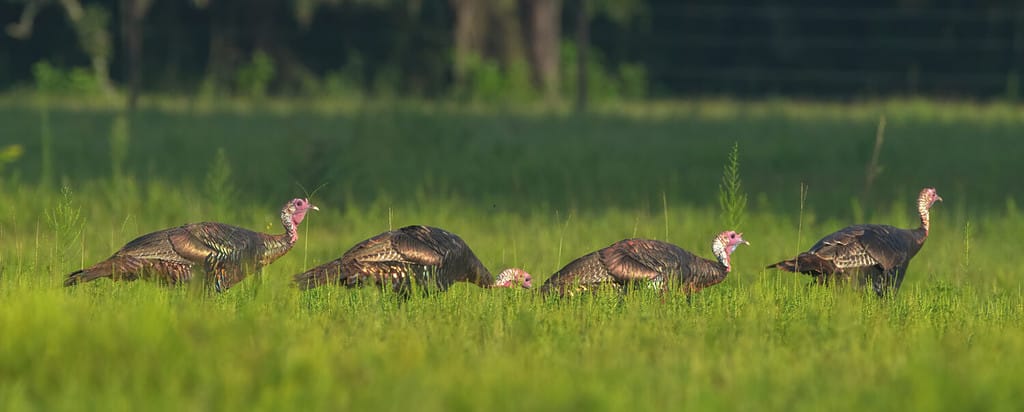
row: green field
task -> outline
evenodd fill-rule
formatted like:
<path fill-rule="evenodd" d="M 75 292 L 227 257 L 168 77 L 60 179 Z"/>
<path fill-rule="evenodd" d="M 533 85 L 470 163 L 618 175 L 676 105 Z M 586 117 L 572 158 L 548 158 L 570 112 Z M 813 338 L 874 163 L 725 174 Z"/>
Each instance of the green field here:
<path fill-rule="evenodd" d="M 1013 106 L 903 101 L 847 104 L 699 101 L 602 108 L 581 117 L 560 110 L 464 108 L 401 104 L 340 105 L 287 103 L 202 105 L 173 101 L 149 104 L 129 118 L 105 107 L 80 104 L 41 105 L 0 101 L 0 148 L 19 143 L 25 154 L 0 170 L 0 409 L 5 410 L 577 410 L 1021 410 L 1024 406 L 1024 303 L 1019 234 L 1023 233 L 1024 109 Z M 749 202 L 741 230 L 752 244 L 735 252 L 729 279 L 686 300 L 683 295 L 596 295 L 567 300 L 543 300 L 530 290 L 486 290 L 460 284 L 445 294 L 400 301 L 374 290 L 324 288 L 302 294 L 287 284 L 291 275 L 342 253 L 356 241 L 407 224 L 438 225 L 461 235 L 492 271 L 517 265 L 534 274 L 537 284 L 572 259 L 628 236 L 667 240 L 708 258 L 712 236 L 724 229 L 717 196 L 723 165 L 733 142 L 739 143 L 741 174 Z M 293 252 L 226 293 L 212 297 L 144 282 L 95 282 L 70 289 L 60 287 L 66 273 L 104 258 L 140 234 L 188 222 L 212 220 L 278 233 L 280 205 L 318 188 L 312 199 L 322 210 L 307 217 Z M 869 222 L 915 227 L 914 199 L 922 186 L 935 186 L 946 201 L 932 208 L 932 236 L 910 267 L 900 294 L 883 302 L 864 290 L 807 287 L 807 277 L 762 269 L 811 245 L 820 237 L 847 224 Z M 887 122 L 879 159 L 880 174 L 866 193 L 865 176 L 882 114 Z M 808 187 L 801 210 L 801 183 Z"/>

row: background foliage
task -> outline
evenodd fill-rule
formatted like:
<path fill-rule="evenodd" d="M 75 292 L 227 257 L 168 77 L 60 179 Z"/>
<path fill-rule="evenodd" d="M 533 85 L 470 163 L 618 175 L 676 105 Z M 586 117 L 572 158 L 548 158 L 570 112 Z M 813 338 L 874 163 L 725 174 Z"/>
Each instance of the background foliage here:
<path fill-rule="evenodd" d="M 837 7 L 816 2 L 742 2 L 651 0 L 551 0 L 552 9 L 533 15 L 545 1 L 527 0 L 392 1 L 388 0 L 218 0 L 204 1 L 120 0 L 7 0 L 0 3 L 0 21 L 8 26 L 0 39 L 0 90 L 39 82 L 72 93 L 130 85 L 136 69 L 143 93 L 226 95 L 298 95 L 448 97 L 473 100 L 571 98 L 578 92 L 579 62 L 584 61 L 592 100 L 712 94 L 841 97 L 913 95 L 1015 99 L 1019 96 L 1024 43 L 1024 6 L 1014 1 L 959 2 L 875 0 Z M 580 27 L 586 27 L 587 56 L 579 60 Z M 36 6 L 30 25 L 23 24 L 22 11 Z M 535 31 L 537 21 L 550 23 L 554 29 Z M 86 84 L 81 73 L 95 73 L 94 84 Z M 131 55 L 134 45 L 140 47 L 137 62 Z"/>

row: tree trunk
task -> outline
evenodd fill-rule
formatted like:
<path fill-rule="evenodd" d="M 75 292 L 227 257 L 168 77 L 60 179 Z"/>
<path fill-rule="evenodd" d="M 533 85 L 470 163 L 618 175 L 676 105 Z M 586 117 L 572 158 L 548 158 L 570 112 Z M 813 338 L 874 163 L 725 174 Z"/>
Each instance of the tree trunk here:
<path fill-rule="evenodd" d="M 527 38 L 531 70 L 536 86 L 549 98 L 557 97 L 559 86 L 560 44 L 562 0 L 524 0 L 523 6 L 526 10 L 527 20 Z"/>
<path fill-rule="evenodd" d="M 83 8 L 79 0 L 62 0 L 61 3 L 75 32 L 82 50 L 89 56 L 97 85 L 103 92 L 112 93 L 112 89 L 109 74 L 109 66 L 114 47 L 112 36 L 109 29 L 111 14 L 107 8 L 100 4 L 92 3 Z"/>
<path fill-rule="evenodd" d="M 6 26 L 6 32 L 13 38 L 20 40 L 25 40 L 31 37 L 35 19 L 43 2 L 42 0 L 30 0 L 25 6 L 19 18 L 18 22 L 10 23 Z"/>
<path fill-rule="evenodd" d="M 486 24 L 487 16 L 485 0 L 451 0 L 455 16 L 454 41 L 454 61 L 453 72 L 456 88 L 465 87 L 466 73 L 474 63 L 474 60 L 482 57 L 486 36 Z"/>
<path fill-rule="evenodd" d="M 490 9 L 491 15 L 492 29 L 490 38 L 491 42 L 490 46 L 498 57 L 503 67 L 508 68 L 513 64 L 524 63 L 527 54 L 524 48 L 524 33 L 522 21 L 520 17 L 518 3 L 514 1 L 492 1 Z"/>
<path fill-rule="evenodd" d="M 589 16 L 587 8 L 588 4 L 588 0 L 579 0 L 579 6 L 577 10 L 576 20 L 577 60 L 577 79 L 578 83 L 577 88 L 576 105 L 577 111 L 581 112 L 586 110 L 588 96 L 587 95 L 587 86 L 588 82 L 587 75 L 588 69 L 587 64 L 588 58 L 587 54 L 589 46 Z"/>
<path fill-rule="evenodd" d="M 142 24 L 152 2 L 151 0 L 121 0 L 122 40 L 126 55 L 125 64 L 125 74 L 127 81 L 127 107 L 129 111 L 134 110 L 140 91 L 142 79 L 143 45 L 143 28 Z"/>

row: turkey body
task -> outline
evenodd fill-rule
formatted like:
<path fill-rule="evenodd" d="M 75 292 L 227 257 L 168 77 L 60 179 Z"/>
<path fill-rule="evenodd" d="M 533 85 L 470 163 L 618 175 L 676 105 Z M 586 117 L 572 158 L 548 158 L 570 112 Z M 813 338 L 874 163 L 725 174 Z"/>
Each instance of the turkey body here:
<path fill-rule="evenodd" d="M 921 249 L 927 237 L 927 230 L 920 228 L 911 230 L 898 228 L 887 225 L 865 224 L 847 227 L 826 236 L 820 240 L 807 251 L 800 254 L 794 259 L 779 262 L 768 267 L 807 274 L 813 276 L 818 284 L 826 284 L 838 281 L 846 281 L 861 285 L 871 283 L 876 294 L 881 296 L 890 288 L 899 289 L 910 261 Z"/>
<path fill-rule="evenodd" d="M 266 266 L 287 252 L 291 246 L 285 239 L 221 223 L 201 222 L 159 231 L 141 236 L 128 243 L 106 260 L 88 268 L 72 273 L 65 282 L 65 287 L 103 277 L 111 277 L 116 280 L 155 279 L 171 285 L 189 281 L 196 275 L 206 276 L 218 292 L 226 290 L 244 279 L 245 275 Z"/>
<path fill-rule="evenodd" d="M 860 285 L 870 282 L 876 294 L 881 297 L 890 292 L 896 293 L 903 282 L 907 268 L 911 260 L 921 249 L 928 237 L 930 225 L 930 208 L 942 198 L 933 187 L 924 187 L 918 195 L 917 208 L 921 224 L 917 229 L 902 229 L 887 225 L 867 224 L 849 226 L 826 236 L 820 240 L 806 252 L 799 254 L 796 258 L 779 262 L 767 267 L 812 275 L 819 284 L 827 284 L 837 280 L 847 281 Z"/>
<path fill-rule="evenodd" d="M 614 289 L 625 290 L 632 286 L 645 284 L 662 290 L 672 287 L 681 287 L 689 294 L 721 282 L 728 272 L 728 267 L 720 262 L 706 259 L 695 255 L 675 245 L 659 241 L 646 239 L 626 239 L 572 261 L 547 280 L 541 288 L 542 293 L 556 293 L 560 295 L 570 295 L 580 292 L 608 287 Z"/>
<path fill-rule="evenodd" d="M 459 236 L 440 228 L 416 225 L 382 233 L 358 243 L 338 258 L 295 276 L 294 281 L 299 288 L 305 290 L 328 284 L 335 284 L 353 287 L 369 284 L 390 288 L 394 291 L 407 296 L 414 283 L 425 290 L 445 290 L 456 282 L 469 282 L 484 287 L 494 286 L 494 277 L 479 260 L 470 248 Z"/>
<path fill-rule="evenodd" d="M 63 283 L 65 287 L 102 278 L 117 280 L 154 279 L 170 285 L 191 281 L 195 276 L 201 276 L 219 292 L 223 292 L 243 280 L 246 276 L 270 264 L 288 252 L 298 238 L 297 229 L 309 209 L 320 210 L 305 199 L 293 199 L 282 208 L 281 219 L 286 232 L 278 235 L 265 234 L 226 224 L 213 222 L 192 223 L 143 235 L 129 242 L 107 259 L 87 268 L 72 272 Z"/>

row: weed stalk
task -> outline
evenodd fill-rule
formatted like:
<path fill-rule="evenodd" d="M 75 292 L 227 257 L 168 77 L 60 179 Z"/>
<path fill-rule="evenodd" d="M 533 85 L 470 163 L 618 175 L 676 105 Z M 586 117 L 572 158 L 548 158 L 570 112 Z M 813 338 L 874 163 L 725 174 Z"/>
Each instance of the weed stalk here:
<path fill-rule="evenodd" d="M 745 208 L 747 204 L 747 198 L 746 194 L 742 192 L 739 170 L 738 147 L 738 143 L 734 143 L 733 147 L 728 156 L 723 172 L 722 182 L 719 187 L 719 202 L 722 212 L 722 217 L 724 225 L 731 230 L 738 230 L 743 222 Z"/>

